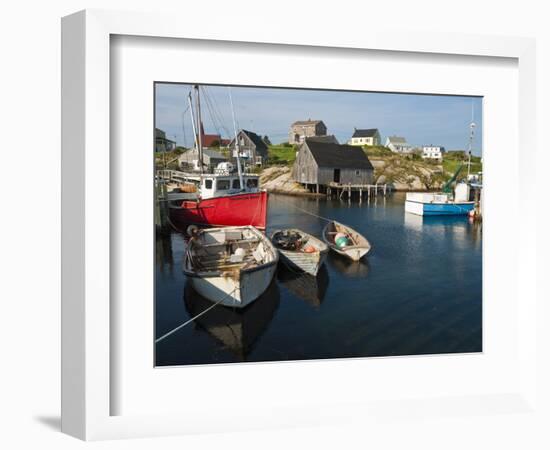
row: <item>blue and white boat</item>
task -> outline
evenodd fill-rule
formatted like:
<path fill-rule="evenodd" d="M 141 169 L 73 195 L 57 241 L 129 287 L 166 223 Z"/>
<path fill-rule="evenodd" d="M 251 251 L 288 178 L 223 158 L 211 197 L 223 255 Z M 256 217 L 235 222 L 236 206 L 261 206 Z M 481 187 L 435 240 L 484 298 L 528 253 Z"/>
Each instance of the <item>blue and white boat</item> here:
<path fill-rule="evenodd" d="M 414 214 L 422 216 L 449 215 L 468 215 L 475 207 L 475 201 L 460 200 L 451 198 L 451 195 L 446 193 L 407 193 L 405 204 L 405 211 Z"/>
<path fill-rule="evenodd" d="M 442 192 L 436 193 L 413 192 L 406 195 L 405 207 L 405 211 L 414 214 L 422 216 L 469 215 L 475 208 L 476 201 L 470 201 L 470 184 L 467 182 L 462 182 L 456 183 L 453 196 L 451 187 L 456 181 L 464 165 L 460 165 L 452 177 L 443 187 Z M 470 129 L 468 151 L 468 174 L 466 180 L 470 181 L 471 175 L 470 176 L 472 145 L 474 136 L 474 132 L 476 125 L 473 120 L 473 105 L 472 107 L 472 120 L 470 124 Z"/>

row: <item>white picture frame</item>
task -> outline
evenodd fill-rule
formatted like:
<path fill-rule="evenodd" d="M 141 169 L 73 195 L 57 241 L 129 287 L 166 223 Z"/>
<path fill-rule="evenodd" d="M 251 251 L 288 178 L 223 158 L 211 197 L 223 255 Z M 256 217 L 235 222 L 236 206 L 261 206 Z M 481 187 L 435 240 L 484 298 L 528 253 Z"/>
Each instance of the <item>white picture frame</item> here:
<path fill-rule="evenodd" d="M 535 148 L 535 47 L 533 39 L 448 34 L 388 32 L 353 30 L 328 36 L 321 30 L 288 29 L 283 37 L 268 28 L 257 27 L 208 30 L 191 21 L 182 28 L 180 19 L 169 15 L 87 10 L 65 17 L 62 23 L 62 126 L 62 431 L 85 440 L 168 435 L 197 432 L 329 423 L 366 420 L 378 416 L 389 418 L 402 417 L 403 409 L 395 411 L 396 400 L 411 414 L 429 411 L 428 415 L 496 413 L 505 407 L 519 413 L 537 409 L 536 364 L 536 238 L 534 233 L 522 231 L 536 228 L 534 197 L 527 194 L 535 189 L 534 178 L 527 176 L 535 171 L 537 160 L 519 152 L 517 210 L 522 218 L 514 251 L 520 261 L 515 282 L 522 287 L 517 319 L 518 338 L 515 343 L 520 364 L 514 390 L 498 393 L 470 395 L 460 398 L 441 398 L 423 394 L 415 400 L 401 394 L 391 400 L 383 401 L 332 404 L 330 411 L 319 412 L 319 405 L 307 404 L 300 408 L 278 404 L 276 421 L 260 412 L 243 424 L 223 420 L 221 416 L 210 418 L 182 413 L 111 415 L 113 390 L 121 387 L 112 383 L 110 367 L 117 355 L 112 353 L 110 336 L 114 333 L 110 300 L 113 289 L 111 277 L 111 184 L 113 180 L 109 151 L 112 137 L 110 126 L 111 93 L 110 88 L 111 36 L 138 36 L 224 42 L 296 45 L 315 48 L 369 50 L 420 55 L 440 54 L 461 56 L 509 58 L 517 61 L 519 89 L 518 108 L 518 148 Z M 265 377 L 276 370 L 274 365 L 266 364 L 259 369 Z"/>

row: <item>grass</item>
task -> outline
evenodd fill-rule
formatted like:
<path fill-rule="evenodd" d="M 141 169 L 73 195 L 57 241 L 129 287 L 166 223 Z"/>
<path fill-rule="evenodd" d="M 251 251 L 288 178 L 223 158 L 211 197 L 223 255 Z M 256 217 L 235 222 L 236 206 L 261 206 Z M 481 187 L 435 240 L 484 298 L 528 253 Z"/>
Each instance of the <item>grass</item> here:
<path fill-rule="evenodd" d="M 390 156 L 395 154 L 388 148 L 384 146 L 363 146 L 363 148 L 367 156 Z"/>
<path fill-rule="evenodd" d="M 384 165 L 377 165 L 375 169 L 375 180 L 382 176 L 388 182 L 398 182 L 407 185 L 412 186 L 412 182 L 416 178 L 423 184 L 426 189 L 437 189 L 452 177 L 462 163 L 463 167 L 457 179 L 462 180 L 466 178 L 467 172 L 467 158 L 462 154 L 445 154 L 443 161 L 427 160 L 422 159 L 420 155 L 415 154 L 403 155 L 393 153 L 388 149 L 384 147 L 364 147 L 365 153 L 373 160 L 383 161 Z M 471 167 L 471 173 L 476 173 L 482 171 L 481 157 L 472 156 Z"/>
<path fill-rule="evenodd" d="M 297 149 L 293 146 L 277 145 L 270 145 L 268 148 L 268 154 L 269 164 L 275 164 L 292 165 L 296 158 L 296 153 Z"/>
<path fill-rule="evenodd" d="M 444 155 L 443 162 L 442 161 L 443 170 L 450 176 L 452 176 L 460 166 L 462 163 L 463 167 L 458 177 L 458 181 L 466 178 L 467 174 L 467 158 L 461 157 L 456 157 L 456 155 L 450 155 Z M 482 165 L 480 157 L 472 156 L 471 161 L 471 166 L 470 173 L 477 173 L 482 171 Z"/>

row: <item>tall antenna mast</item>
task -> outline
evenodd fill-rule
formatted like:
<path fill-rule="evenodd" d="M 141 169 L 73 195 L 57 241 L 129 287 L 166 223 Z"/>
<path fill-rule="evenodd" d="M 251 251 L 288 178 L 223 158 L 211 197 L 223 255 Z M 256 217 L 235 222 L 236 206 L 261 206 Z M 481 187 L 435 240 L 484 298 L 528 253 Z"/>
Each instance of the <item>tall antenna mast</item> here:
<path fill-rule="evenodd" d="M 203 174 L 203 169 L 202 134 L 202 124 L 200 104 L 200 94 L 199 85 L 195 85 L 196 95 L 197 112 L 198 142 L 198 152 L 200 169 L 200 173 Z"/>
<path fill-rule="evenodd" d="M 471 168 L 471 164 L 472 146 L 474 137 L 474 133 L 476 125 L 474 121 L 474 109 L 473 100 L 472 102 L 471 116 L 470 129 L 469 141 L 468 150 L 468 176 L 467 181 L 468 181 L 470 174 Z"/>
<path fill-rule="evenodd" d="M 240 185 L 240 189 L 242 190 L 244 189 L 243 176 L 240 161 L 240 152 L 237 132 L 235 116 L 233 104 L 231 87 L 228 87 L 230 103 L 232 115 L 233 124 L 236 155 L 237 166 Z"/>

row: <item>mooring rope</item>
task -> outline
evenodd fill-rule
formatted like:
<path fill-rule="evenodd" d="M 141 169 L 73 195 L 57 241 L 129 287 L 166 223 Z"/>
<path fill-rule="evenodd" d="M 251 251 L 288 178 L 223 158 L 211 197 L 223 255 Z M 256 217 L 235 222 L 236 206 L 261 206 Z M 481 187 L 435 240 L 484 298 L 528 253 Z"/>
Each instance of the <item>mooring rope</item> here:
<path fill-rule="evenodd" d="M 207 308 L 203 311 L 172 330 L 155 340 L 155 344 L 156 344 L 178 331 L 209 311 L 229 297 L 238 289 L 236 287 L 232 292 L 228 294 L 223 297 L 218 301 Z"/>
<path fill-rule="evenodd" d="M 334 220 L 321 216 L 317 215 L 305 209 L 299 207 L 290 203 L 285 200 L 282 201 L 291 207 L 299 210 L 319 219 L 324 220 L 328 222 L 332 222 Z"/>

